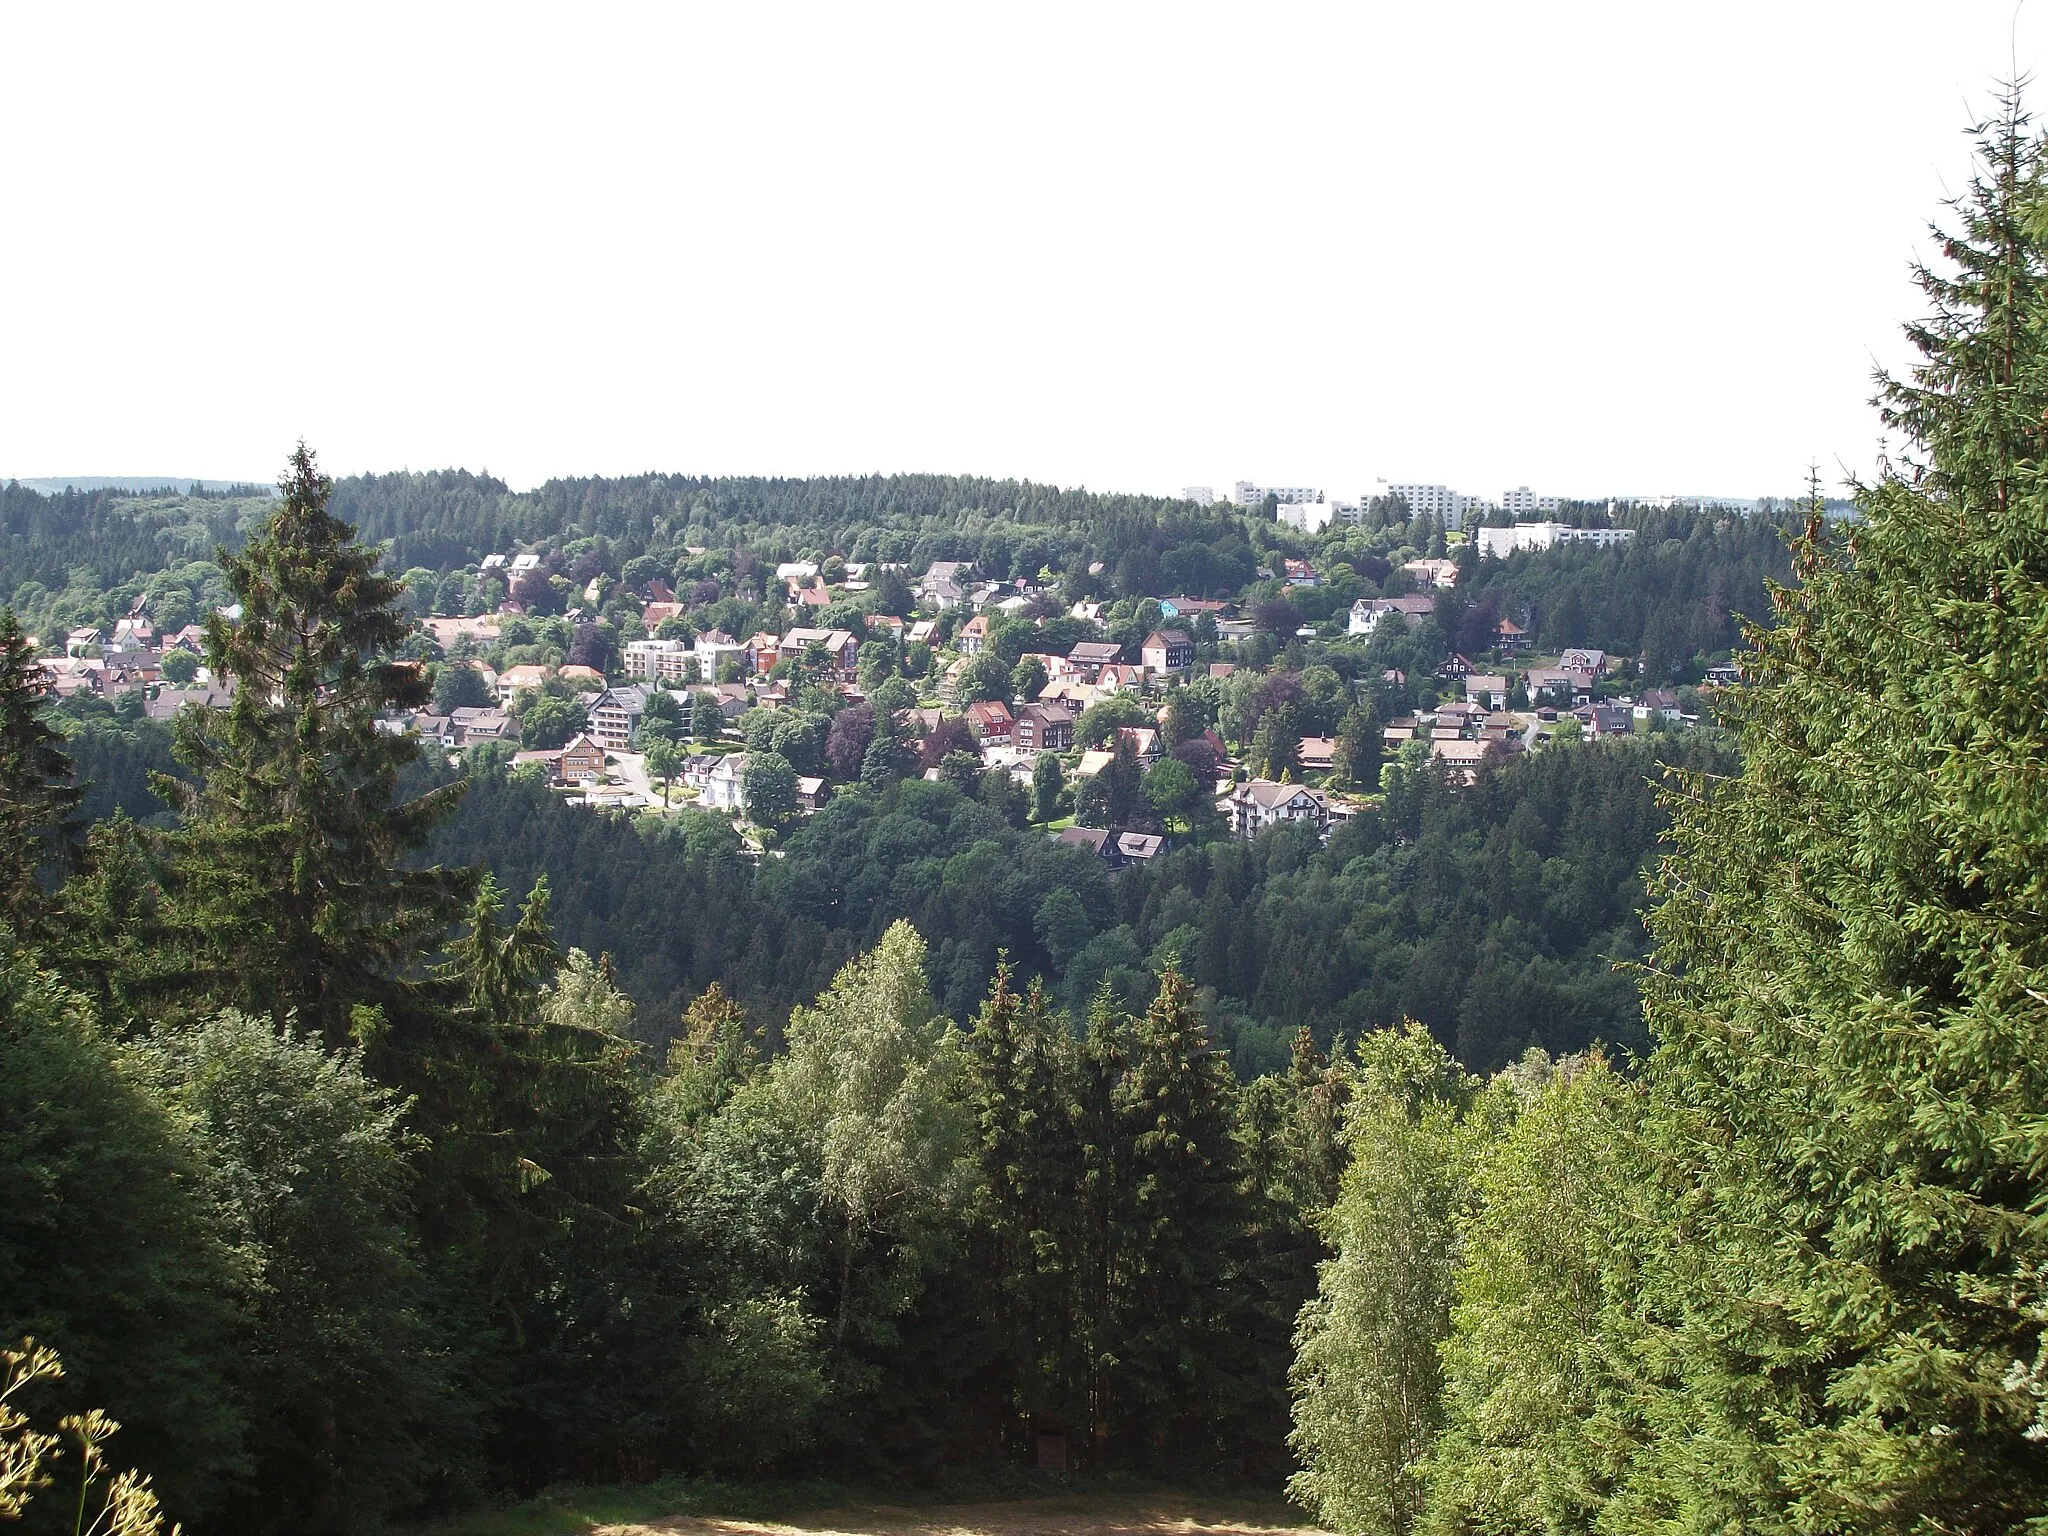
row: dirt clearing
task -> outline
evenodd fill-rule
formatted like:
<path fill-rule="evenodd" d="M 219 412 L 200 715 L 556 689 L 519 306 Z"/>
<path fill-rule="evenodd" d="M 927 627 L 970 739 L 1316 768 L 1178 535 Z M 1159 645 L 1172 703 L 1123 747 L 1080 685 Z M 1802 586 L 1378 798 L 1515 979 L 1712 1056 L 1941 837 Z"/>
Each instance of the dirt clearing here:
<path fill-rule="evenodd" d="M 772 1521 L 737 1519 L 703 1515 L 674 1515 L 642 1522 L 594 1526 L 590 1536 L 798 1536 L 1283 1536 L 1311 1536 L 1304 1517 L 1284 1504 L 1163 1493 L 1136 1497 L 1077 1495 L 993 1502 L 921 1506 L 851 1504 Z"/>

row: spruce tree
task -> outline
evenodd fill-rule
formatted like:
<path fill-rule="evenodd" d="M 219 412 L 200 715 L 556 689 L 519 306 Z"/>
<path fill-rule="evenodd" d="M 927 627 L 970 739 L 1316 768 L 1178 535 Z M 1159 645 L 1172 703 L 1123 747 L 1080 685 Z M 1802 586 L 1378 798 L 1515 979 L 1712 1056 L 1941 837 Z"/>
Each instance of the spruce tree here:
<path fill-rule="evenodd" d="M 1130 1025 L 1127 1066 L 1111 1093 L 1118 1137 L 1109 1325 L 1116 1361 L 1110 1376 L 1111 1430 L 1122 1454 L 1134 1463 L 1206 1463 L 1231 1450 L 1217 1438 L 1222 1411 L 1243 1389 L 1242 1237 L 1249 1223 L 1234 1134 L 1234 1083 L 1197 1009 L 1192 984 L 1170 966 L 1161 976 L 1155 1002 Z"/>
<path fill-rule="evenodd" d="M 41 936 L 48 902 L 40 874 L 68 853 L 75 830 L 70 817 L 81 796 L 60 734 L 47 719 L 44 689 L 46 675 L 11 609 L 0 611 L 0 919 L 24 939 Z"/>
<path fill-rule="evenodd" d="M 1065 1429 L 1077 1416 L 1072 1315 L 1081 1232 L 1076 1212 L 1082 1167 L 1076 1120 L 1074 1041 L 1063 1016 L 1054 1012 L 1036 980 L 1020 1000 L 1005 959 L 967 1040 L 971 1091 L 975 1102 L 983 1203 L 979 1218 L 991 1287 L 1002 1413 L 1013 1432 L 1031 1426 Z"/>
<path fill-rule="evenodd" d="M 1660 1174 L 1654 1219 L 1633 1225 L 1645 1271 L 1633 1354 L 1669 1362 L 1639 1393 L 1635 1452 L 1607 1517 L 1618 1530 L 1665 1525 L 1844 1531 L 2019 1531 L 2048 1503 L 2048 1359 L 2043 1353 L 2048 1193 L 2048 796 L 2048 504 L 2039 475 L 2047 401 L 2041 151 L 2011 96 L 1998 123 L 1979 131 L 1982 169 L 1941 246 L 1952 272 L 1920 274 L 1934 314 L 1909 332 L 1925 360 L 1882 394 L 1888 420 L 1911 437 L 1909 458 L 1860 495 L 1861 524 L 1832 531 L 1815 508 L 1795 553 L 1799 587 L 1776 593 L 1776 627 L 1754 634 L 1749 681 L 1728 703 L 1747 758 L 1739 780 L 1687 779 L 1675 806 L 1677 855 L 1662 872 L 1646 1010 L 1659 1040 L 1644 1131 Z"/>
<path fill-rule="evenodd" d="M 382 554 L 357 542 L 352 528 L 326 510 L 333 486 L 302 443 L 292 456 L 277 506 L 241 552 L 217 557 L 241 612 L 209 616 L 205 646 L 210 669 L 235 684 L 234 702 L 226 711 L 188 711 L 178 722 L 174 749 L 197 783 L 157 776 L 156 787 L 182 814 L 183 824 L 170 841 L 169 920 L 186 945 L 192 990 L 201 1004 L 236 1006 L 344 1041 L 359 1006 L 406 1012 L 416 1003 L 409 972 L 437 947 L 472 883 L 467 873 L 409 866 L 436 822 L 451 810 L 462 786 L 452 784 L 400 801 L 398 775 L 418 755 L 414 737 L 379 729 L 380 716 L 429 703 L 430 689 L 420 666 L 393 658 L 411 628 L 400 581 L 378 570 Z"/>

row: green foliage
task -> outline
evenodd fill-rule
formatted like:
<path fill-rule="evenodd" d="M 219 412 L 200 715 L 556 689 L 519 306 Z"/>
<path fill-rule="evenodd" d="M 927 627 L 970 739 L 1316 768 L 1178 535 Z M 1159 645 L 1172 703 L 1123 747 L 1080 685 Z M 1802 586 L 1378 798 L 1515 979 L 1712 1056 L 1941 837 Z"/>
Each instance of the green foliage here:
<path fill-rule="evenodd" d="M 174 1508 L 211 1507 L 247 1468 L 241 1441 L 249 1419 L 237 1389 L 235 1296 L 247 1279 L 246 1261 L 218 1225 L 207 1191 L 206 1160 L 176 1113 L 151 1090 L 146 1070 L 95 1019 L 89 1004 L 10 945 L 0 964 L 0 1239 L 0 1337 L 37 1337 L 63 1355 L 76 1401 L 101 1405 L 126 1426 L 125 1452 L 156 1473 Z"/>
<path fill-rule="evenodd" d="M 1800 586 L 1776 595 L 1779 628 L 1756 636 L 1753 681 L 1729 712 L 1747 753 L 1741 778 L 1683 782 L 1656 916 L 1657 958 L 1645 988 L 1658 1042 L 1645 1121 L 1657 1202 L 1631 1244 L 1644 1268 L 1634 1319 L 1670 1366 L 1635 1405 L 1641 1441 L 1613 1501 L 1631 1528 L 1684 1518 L 1841 1530 L 2021 1529 L 2048 1499 L 2048 1456 L 2039 1440 L 2043 1249 L 2038 1134 L 2048 1089 L 2042 1045 L 2044 824 L 2032 766 L 2043 755 L 2048 583 L 2038 428 L 2048 401 L 2041 153 L 2009 97 L 1943 249 L 1955 275 L 1923 273 L 1934 317 L 1909 332 L 1925 357 L 1911 380 L 1887 385 L 1886 412 L 1925 458 L 1862 494 L 1863 521 L 1843 540 L 1813 517 L 1795 553 Z"/>
<path fill-rule="evenodd" d="M 788 759 L 773 751 L 749 751 L 743 775 L 742 789 L 749 818 L 762 827 L 778 827 L 786 823 L 796 811 L 797 775 Z"/>
<path fill-rule="evenodd" d="M 389 659 L 407 632 L 398 585 L 326 506 L 332 489 L 302 445 L 295 454 L 280 502 L 241 553 L 223 560 L 228 582 L 244 611 L 236 623 L 217 613 L 207 622 L 207 664 L 239 682 L 230 710 L 186 712 L 177 723 L 176 755 L 198 782 L 159 776 L 154 785 L 183 817 L 170 843 L 168 920 L 189 956 L 188 990 L 202 1005 L 233 1005 L 319 1031 L 332 1044 L 348 1039 L 355 1007 L 405 1008 L 416 987 L 400 973 L 438 944 L 468 882 L 453 873 L 400 867 L 460 798 L 456 784 L 395 804 L 398 774 L 416 755 L 415 739 L 377 729 L 382 712 L 427 703 L 427 685 L 416 668 Z"/>
<path fill-rule="evenodd" d="M 0 613 L 0 921 L 23 937 L 40 933 L 48 903 L 40 877 L 48 867 L 66 861 L 76 829 L 69 819 L 82 794 L 72 782 L 72 764 L 62 747 L 63 737 L 46 715 L 41 692 L 43 673 L 11 609 Z"/>
<path fill-rule="evenodd" d="M 332 1054 L 267 1022 L 229 1013 L 188 1028 L 164 1031 L 147 1040 L 142 1058 L 164 1101 L 187 1116 L 199 1139 L 221 1232 L 245 1266 L 237 1352 L 252 1472 L 234 1494 L 235 1520 L 255 1528 L 303 1531 L 350 1531 L 415 1505 L 471 1430 L 451 1379 L 450 1345 L 432 1320 L 436 1304 L 409 1231 L 409 1146 L 395 1095 L 368 1080 L 355 1050 Z"/>
<path fill-rule="evenodd" d="M 458 708 L 489 708 L 495 700 L 481 673 L 471 666 L 461 663 L 449 663 L 436 670 L 432 699 L 435 713 L 446 715 Z"/>
<path fill-rule="evenodd" d="M 1352 1156 L 1325 1230 L 1336 1256 L 1322 1269 L 1317 1298 L 1302 1314 L 1292 1375 L 1296 1397 L 1293 1441 L 1302 1466 L 1289 1485 L 1293 1496 L 1345 1533 L 1401 1536 L 1415 1527 L 1426 1491 L 1417 1466 L 1433 1444 L 1442 1420 L 1440 1344 L 1448 1333 L 1460 1248 L 1460 1226 L 1472 1198 L 1472 1174 L 1486 1131 L 1486 1117 L 1469 1114 L 1477 1086 L 1418 1025 L 1404 1032 L 1375 1037 L 1362 1057 L 1345 1129 Z"/>

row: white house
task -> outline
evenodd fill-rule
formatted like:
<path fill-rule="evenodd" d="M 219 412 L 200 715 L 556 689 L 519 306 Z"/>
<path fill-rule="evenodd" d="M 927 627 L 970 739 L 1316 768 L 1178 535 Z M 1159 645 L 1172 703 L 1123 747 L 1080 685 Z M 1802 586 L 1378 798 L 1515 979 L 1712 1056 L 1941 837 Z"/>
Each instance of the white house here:
<path fill-rule="evenodd" d="M 1360 598 L 1351 607 L 1347 632 L 1353 635 L 1370 635 L 1382 618 L 1390 614 L 1399 614 L 1410 622 L 1434 614 L 1435 604 L 1432 598 L 1419 595 L 1410 595 L 1392 598 Z"/>
<path fill-rule="evenodd" d="M 1321 794 L 1303 785 L 1276 783 L 1264 780 L 1253 780 L 1235 788 L 1228 798 L 1228 808 L 1235 836 L 1249 840 L 1267 828 L 1294 821 L 1309 821 L 1320 835 L 1327 831 L 1329 819 L 1327 804 Z"/>
<path fill-rule="evenodd" d="M 743 781 L 746 764 L 746 753 L 741 752 L 724 755 L 705 779 L 700 796 L 700 804 L 710 809 L 744 813 L 745 807 Z"/>

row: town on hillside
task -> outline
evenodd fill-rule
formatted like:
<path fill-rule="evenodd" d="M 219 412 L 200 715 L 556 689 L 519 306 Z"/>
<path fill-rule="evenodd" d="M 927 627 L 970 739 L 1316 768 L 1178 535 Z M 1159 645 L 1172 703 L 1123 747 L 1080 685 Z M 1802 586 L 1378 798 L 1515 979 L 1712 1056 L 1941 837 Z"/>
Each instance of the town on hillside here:
<path fill-rule="evenodd" d="M 1556 522 L 1557 500 L 1509 492 L 1515 510 L 1541 518 L 1471 526 L 1469 501 L 1440 486 L 1396 486 L 1395 530 L 1410 498 L 1424 504 L 1395 563 L 1277 555 L 1227 596 L 1133 590 L 1129 572 L 984 571 L 974 560 L 848 561 L 835 552 L 746 571 L 732 553 L 691 546 L 675 570 L 638 556 L 611 568 L 558 542 L 490 554 L 466 570 L 408 573 L 407 597 L 418 624 L 406 656 L 433 676 L 432 707 L 381 723 L 451 756 L 479 752 L 585 806 L 659 815 L 706 812 L 731 820 L 758 851 L 847 786 L 913 775 L 951 782 L 1021 825 L 1089 849 L 1113 867 L 1151 861 L 1178 838 L 1252 837 L 1275 825 L 1309 822 L 1323 838 L 1381 788 L 1383 773 L 1431 771 L 1468 784 L 1491 764 L 1570 741 L 1697 727 L 1712 689 L 1739 680 L 1728 656 L 1696 658 L 1697 681 L 1651 686 L 1634 658 L 1583 645 L 1539 650 L 1529 607 L 1469 588 L 1484 568 L 1560 550 L 1624 548 L 1634 529 Z M 50 689 L 161 719 L 231 702 L 236 680 L 209 672 L 202 623 L 158 629 L 146 593 L 109 630 L 88 624 L 45 646 Z M 1232 500 L 1305 532 L 1361 517 L 1360 508 L 1307 490 L 1238 485 Z"/>

